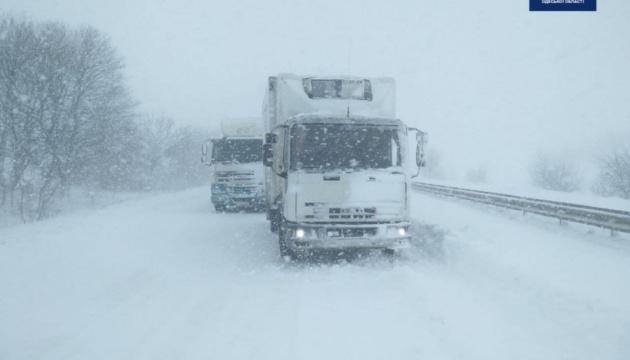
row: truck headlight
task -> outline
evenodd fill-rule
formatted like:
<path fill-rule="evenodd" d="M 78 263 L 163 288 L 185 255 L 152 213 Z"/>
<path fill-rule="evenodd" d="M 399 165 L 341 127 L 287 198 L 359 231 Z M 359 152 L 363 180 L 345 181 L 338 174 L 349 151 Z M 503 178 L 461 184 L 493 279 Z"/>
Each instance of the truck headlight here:
<path fill-rule="evenodd" d="M 317 233 L 314 228 L 310 228 L 306 227 L 308 228 L 295 228 L 292 232 L 293 237 L 300 240 L 311 239 L 317 239 Z"/>
<path fill-rule="evenodd" d="M 391 226 L 387 228 L 387 236 L 390 237 L 403 237 L 408 235 L 408 231 L 407 227 L 403 226 Z"/>

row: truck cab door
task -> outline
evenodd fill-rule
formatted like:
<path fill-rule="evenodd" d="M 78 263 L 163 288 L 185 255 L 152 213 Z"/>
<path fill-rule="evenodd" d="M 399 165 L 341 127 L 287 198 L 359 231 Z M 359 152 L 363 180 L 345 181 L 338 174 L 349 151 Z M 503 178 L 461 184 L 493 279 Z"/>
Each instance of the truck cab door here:
<path fill-rule="evenodd" d="M 281 203 L 283 192 L 285 185 L 286 170 L 285 161 L 285 146 L 286 140 L 284 135 L 286 130 L 282 127 L 278 127 L 265 135 L 265 143 L 263 146 L 263 160 L 265 167 L 265 182 L 266 198 L 268 209 L 268 219 L 273 220 L 277 214 L 278 209 Z"/>
<path fill-rule="evenodd" d="M 210 139 L 202 144 L 201 151 L 201 162 L 205 165 L 209 166 L 213 164 L 212 158 L 213 144 L 213 143 Z"/>
<path fill-rule="evenodd" d="M 271 147 L 272 155 L 273 153 L 272 168 L 273 172 L 278 176 L 284 178 L 287 176 L 288 166 L 287 162 L 288 158 L 286 152 L 287 146 L 286 127 L 277 127 L 272 133 L 275 140 Z"/>

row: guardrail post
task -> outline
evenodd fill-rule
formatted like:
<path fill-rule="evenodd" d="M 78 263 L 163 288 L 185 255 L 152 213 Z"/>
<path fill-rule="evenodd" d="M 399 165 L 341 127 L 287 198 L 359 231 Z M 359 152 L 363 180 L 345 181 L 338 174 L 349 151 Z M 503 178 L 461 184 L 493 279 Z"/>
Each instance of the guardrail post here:
<path fill-rule="evenodd" d="M 565 225 L 566 223 L 566 222 L 562 216 L 566 212 L 561 209 L 560 209 L 556 211 L 556 214 L 560 216 L 558 216 L 559 224 L 561 225 Z"/>

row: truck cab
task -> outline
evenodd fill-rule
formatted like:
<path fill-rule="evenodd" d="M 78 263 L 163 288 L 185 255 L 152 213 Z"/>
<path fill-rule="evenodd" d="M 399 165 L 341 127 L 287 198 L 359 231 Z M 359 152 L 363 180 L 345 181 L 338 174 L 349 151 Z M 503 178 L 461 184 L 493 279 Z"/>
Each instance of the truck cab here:
<path fill-rule="evenodd" d="M 243 131 L 232 134 L 223 130 L 224 136 L 211 139 L 202 147 L 202 161 L 212 168 L 211 189 L 211 200 L 216 211 L 234 211 L 243 209 L 252 210 L 261 210 L 265 209 L 264 192 L 264 174 L 262 162 L 262 148 L 263 140 L 261 134 L 253 134 Z"/>
<path fill-rule="evenodd" d="M 280 251 L 282 255 L 292 257 L 318 250 L 371 249 L 400 250 L 408 247 L 411 238 L 408 197 L 410 179 L 416 172 L 410 170 L 411 148 L 416 153 L 415 170 L 422 164 L 423 133 L 415 129 L 410 129 L 399 119 L 384 116 L 368 106 L 362 115 L 354 115 L 347 111 L 313 111 L 297 112 L 280 120 L 270 119 L 264 147 L 263 162 L 266 167 L 267 204 L 271 230 L 278 233 Z M 294 78 L 285 75 L 285 79 L 273 78 L 272 92 L 267 99 L 276 99 L 276 106 L 285 109 L 280 82 L 290 83 Z M 330 110 L 336 99 L 327 98 L 325 102 L 317 102 L 308 96 L 307 89 L 304 85 L 303 108 L 318 106 L 324 110 Z M 348 91 L 353 105 L 368 98 L 359 91 Z M 285 88 L 294 107 L 301 87 L 295 86 L 289 90 Z M 372 91 L 387 91 L 378 87 L 379 81 L 360 80 Z M 343 93 L 343 87 L 336 77 L 334 87 L 341 88 L 336 94 Z M 369 96 L 372 100 L 383 93 L 372 93 Z M 347 98 L 340 105 L 347 105 Z M 352 79 L 352 86 L 358 82 Z"/>

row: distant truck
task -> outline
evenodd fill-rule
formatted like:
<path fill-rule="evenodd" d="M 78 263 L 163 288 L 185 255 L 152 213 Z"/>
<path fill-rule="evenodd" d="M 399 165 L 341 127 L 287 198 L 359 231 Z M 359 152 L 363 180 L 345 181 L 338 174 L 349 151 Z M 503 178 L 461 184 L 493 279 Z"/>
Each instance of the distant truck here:
<path fill-rule="evenodd" d="M 408 197 L 411 177 L 417 175 L 423 163 L 424 132 L 409 128 L 395 117 L 395 81 L 391 78 L 322 77 L 282 74 L 269 77 L 263 108 L 265 133 L 264 156 L 267 217 L 272 231 L 278 233 L 279 248 L 282 256 L 299 257 L 314 250 L 381 249 L 389 253 L 408 247 L 411 236 Z M 409 151 L 410 147 L 415 154 L 415 161 Z"/>
<path fill-rule="evenodd" d="M 202 146 L 202 162 L 212 168 L 211 200 L 216 211 L 222 212 L 228 210 L 234 211 L 242 209 L 261 210 L 265 209 L 264 184 L 264 175 L 262 161 L 262 148 L 263 140 L 260 119 L 229 119 L 221 123 L 221 136 L 211 139 Z"/>

